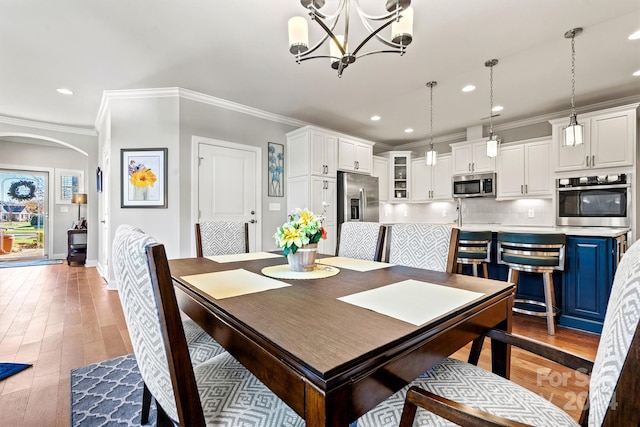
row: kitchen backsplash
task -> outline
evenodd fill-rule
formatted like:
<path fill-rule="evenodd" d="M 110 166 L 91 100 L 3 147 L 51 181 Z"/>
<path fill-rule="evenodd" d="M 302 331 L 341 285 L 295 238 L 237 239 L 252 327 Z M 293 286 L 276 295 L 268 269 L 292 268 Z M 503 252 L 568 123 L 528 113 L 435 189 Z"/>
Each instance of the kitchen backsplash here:
<path fill-rule="evenodd" d="M 551 226 L 555 225 L 555 215 L 551 199 L 527 199 L 511 201 L 497 201 L 492 198 L 469 198 L 462 201 L 462 224 L 483 224 L 496 223 L 506 225 L 514 225 Z M 456 202 L 434 202 L 432 203 L 402 204 L 382 203 L 380 209 L 380 222 L 385 223 L 407 222 L 428 223 L 455 223 L 457 219 Z"/>

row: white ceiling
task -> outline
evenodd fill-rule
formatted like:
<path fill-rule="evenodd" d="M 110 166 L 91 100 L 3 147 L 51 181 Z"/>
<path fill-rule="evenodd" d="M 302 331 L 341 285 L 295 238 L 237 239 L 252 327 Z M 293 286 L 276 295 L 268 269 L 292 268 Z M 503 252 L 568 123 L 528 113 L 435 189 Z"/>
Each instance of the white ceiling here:
<path fill-rule="evenodd" d="M 585 30 L 576 40 L 576 102 L 578 106 L 640 94 L 640 78 L 631 75 L 640 68 L 640 40 L 630 41 L 627 36 L 640 29 L 640 0 L 414 0 L 414 40 L 405 56 L 386 54 L 368 56 L 351 65 L 340 80 L 325 60 L 311 60 L 298 65 L 288 51 L 287 19 L 305 12 L 298 0 L 181 0 L 142 0 L 116 1 L 94 0 L 3 0 L 1 11 L 4 25 L 0 26 L 0 115 L 61 124 L 93 128 L 104 90 L 181 87 L 390 145 L 423 140 L 429 137 L 429 101 L 426 81 L 437 80 L 434 92 L 434 136 L 449 134 L 486 123 L 489 112 L 489 72 L 483 62 L 494 57 L 500 61 L 494 70 L 494 104 L 506 107 L 493 122 L 497 124 L 568 109 L 570 92 L 570 41 L 562 36 L 567 30 L 580 26 Z M 384 0 L 360 0 L 364 10 L 382 14 Z M 351 40 L 359 40 L 360 22 L 352 15 Z M 73 96 L 62 96 L 55 90 L 64 86 L 76 91 Z M 470 82 L 478 87 L 473 93 L 461 93 L 461 88 Z M 337 0 L 327 0 L 326 11 L 334 10 Z M 374 113 L 383 117 L 378 123 L 368 120 Z M 407 126 L 416 129 L 412 135 L 402 132 Z"/>

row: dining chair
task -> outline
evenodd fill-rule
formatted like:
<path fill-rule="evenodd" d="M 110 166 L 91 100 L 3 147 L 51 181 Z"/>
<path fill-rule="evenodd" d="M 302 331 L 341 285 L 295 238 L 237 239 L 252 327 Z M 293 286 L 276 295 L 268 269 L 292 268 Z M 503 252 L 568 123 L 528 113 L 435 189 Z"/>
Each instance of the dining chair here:
<path fill-rule="evenodd" d="M 599 344 L 594 362 L 555 347 L 523 337 L 493 329 L 488 334 L 492 341 L 513 345 L 590 376 L 588 396 L 578 422 L 561 409 L 537 394 L 509 380 L 472 365 L 452 359 L 447 359 L 359 419 L 358 427 L 398 425 L 398 418 L 400 427 L 453 425 L 472 426 L 635 426 L 640 425 L 640 400 L 638 396 L 638 377 L 640 373 L 640 333 L 638 327 L 640 316 L 640 242 L 636 242 L 623 257 L 615 275 Z M 395 420 L 384 424 L 378 420 Z"/>
<path fill-rule="evenodd" d="M 381 261 L 383 254 L 383 248 L 386 231 L 386 227 L 379 223 L 367 222 L 345 222 L 339 225 L 338 236 L 336 247 L 336 256 L 376 261 Z"/>
<path fill-rule="evenodd" d="M 195 224 L 196 242 L 196 256 L 198 257 L 245 253 L 249 253 L 248 223 L 235 221 L 204 221 Z"/>
<path fill-rule="evenodd" d="M 168 426 L 240 425 L 248 419 L 259 426 L 301 426 L 305 424 L 301 418 L 228 353 L 224 352 L 197 366 L 191 362 L 164 246 L 142 232 L 119 228 L 114 239 L 113 257 L 115 274 L 118 281 L 119 294 L 136 359 L 144 382 L 157 404 L 157 425 L 161 427 Z"/>
<path fill-rule="evenodd" d="M 395 224 L 388 227 L 387 236 L 388 241 L 387 254 L 388 263 L 443 272 L 453 273 L 455 269 L 459 238 L 459 229 L 445 225 L 427 224 Z"/>
<path fill-rule="evenodd" d="M 194 366 L 198 365 L 225 351 L 223 347 L 218 343 L 197 324 L 192 319 L 186 318 L 182 322 L 189 353 L 191 361 Z M 140 423 L 144 424 L 148 423 L 148 419 L 151 403 L 151 395 L 146 385 L 143 380 L 143 387 L 142 408 L 141 412 Z M 122 231 L 126 230 L 138 233 L 144 233 L 141 229 L 127 224 L 123 224 L 119 226 L 118 231 Z"/>

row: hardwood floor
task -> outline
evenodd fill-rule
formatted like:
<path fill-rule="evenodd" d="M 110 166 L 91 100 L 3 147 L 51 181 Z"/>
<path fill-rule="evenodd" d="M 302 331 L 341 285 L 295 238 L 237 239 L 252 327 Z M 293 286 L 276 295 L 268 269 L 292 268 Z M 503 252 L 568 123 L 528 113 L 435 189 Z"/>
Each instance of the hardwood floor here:
<path fill-rule="evenodd" d="M 0 361 L 32 363 L 33 367 L 0 382 L 0 426 L 69 426 L 70 370 L 92 363 L 130 353 L 132 349 L 117 292 L 107 290 L 104 282 L 95 268 L 69 267 L 65 264 L 44 266 L 8 268 L 0 269 Z M 555 364 L 514 349 L 512 364 L 512 379 L 544 397 L 578 419 L 588 382 L 586 377 Z M 544 320 L 517 315 L 514 324 L 514 332 L 562 347 L 592 359 L 596 352 L 599 336 L 559 327 L 555 337 L 548 337 Z M 479 364 L 485 368 L 491 367 L 487 342 Z M 466 361 L 468 346 L 453 355 Z"/>

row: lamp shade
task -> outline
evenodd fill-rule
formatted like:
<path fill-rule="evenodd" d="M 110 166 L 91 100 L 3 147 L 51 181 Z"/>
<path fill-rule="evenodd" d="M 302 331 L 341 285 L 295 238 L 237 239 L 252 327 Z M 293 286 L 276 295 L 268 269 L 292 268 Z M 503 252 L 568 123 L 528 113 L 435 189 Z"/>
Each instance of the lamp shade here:
<path fill-rule="evenodd" d="M 436 164 L 437 162 L 437 152 L 434 150 L 430 150 L 426 152 L 426 165 L 431 166 Z"/>
<path fill-rule="evenodd" d="M 87 202 L 87 194 L 85 193 L 73 193 L 71 201 L 74 204 L 86 204 Z"/>
<path fill-rule="evenodd" d="M 492 158 L 497 157 L 498 151 L 498 141 L 495 135 L 492 135 L 488 141 L 487 140 L 486 149 L 486 154 L 487 156 Z"/>
<path fill-rule="evenodd" d="M 400 12 L 402 16 L 397 22 L 394 21 L 391 25 L 391 38 L 393 42 L 399 44 L 403 45 L 407 45 L 411 43 L 413 34 L 413 7 L 408 7 Z"/>
<path fill-rule="evenodd" d="M 342 58 L 343 55 L 338 46 L 334 40 L 330 40 L 330 56 L 332 56 L 331 61 L 335 62 L 339 60 L 334 58 Z M 344 36 L 342 35 L 337 35 L 335 36 L 337 40 L 346 52 L 347 51 L 347 47 L 344 42 Z"/>
<path fill-rule="evenodd" d="M 290 52 L 294 54 L 304 52 L 308 50 L 308 24 L 306 19 L 300 16 L 289 19 L 288 24 L 288 31 Z"/>
<path fill-rule="evenodd" d="M 570 118 L 570 122 L 569 126 L 565 127 L 563 131 L 564 135 L 564 146 L 573 146 L 580 145 L 584 143 L 583 134 L 583 125 L 578 124 L 576 115 L 574 113 Z"/>

